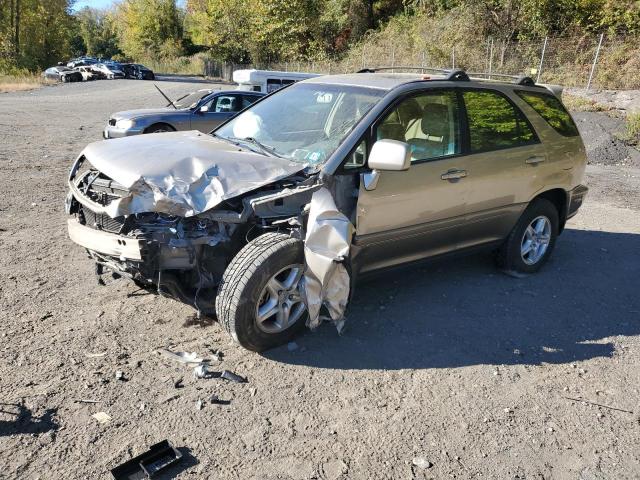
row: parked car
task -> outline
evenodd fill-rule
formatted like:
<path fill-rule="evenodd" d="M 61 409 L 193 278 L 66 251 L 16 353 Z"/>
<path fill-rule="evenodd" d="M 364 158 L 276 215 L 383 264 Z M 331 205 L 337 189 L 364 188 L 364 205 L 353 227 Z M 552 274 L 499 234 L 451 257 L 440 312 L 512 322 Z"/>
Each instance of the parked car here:
<path fill-rule="evenodd" d="M 151 109 L 142 109 L 117 112 L 112 114 L 103 133 L 104 139 L 136 135 L 146 133 L 155 133 L 182 130 L 198 130 L 207 133 L 245 108 L 252 104 L 265 94 L 249 92 L 221 91 L 207 89 L 194 92 L 173 103 L 175 106 Z"/>
<path fill-rule="evenodd" d="M 102 63 L 92 64 L 91 67 L 92 71 L 97 72 L 103 74 L 106 79 L 112 79 L 125 78 L 125 75 L 123 71 L 119 69 L 117 65 L 113 64 Z"/>
<path fill-rule="evenodd" d="M 63 66 L 57 66 L 46 69 L 43 75 L 46 79 L 64 82 L 75 82 L 83 80 L 82 74 L 79 72 L 67 67 Z"/>
<path fill-rule="evenodd" d="M 97 60 L 93 58 L 89 57 L 79 57 L 81 58 L 74 59 L 69 61 L 66 65 L 66 66 L 70 68 L 74 68 L 82 66 L 87 66 L 92 65 L 97 63 Z"/>
<path fill-rule="evenodd" d="M 75 67 L 74 70 L 79 72 L 82 76 L 83 81 L 90 81 L 95 80 L 99 78 L 97 74 L 93 72 L 89 66 L 78 66 L 80 67 Z"/>
<path fill-rule="evenodd" d="M 121 67 L 125 74 L 126 78 L 129 78 L 143 80 L 154 80 L 155 78 L 154 72 L 150 69 L 140 64 L 122 64 Z"/>
<path fill-rule="evenodd" d="M 334 321 L 341 318 L 351 288 L 361 275 L 405 263 L 481 249 L 494 250 L 499 268 L 531 275 L 547 262 L 568 219 L 576 214 L 588 190 L 582 183 L 587 158 L 576 125 L 556 94 L 526 78 L 513 83 L 476 81 L 459 71 L 437 75 L 361 73 L 319 77 L 302 81 L 271 94 L 208 135 L 197 132 L 177 132 L 92 143 L 82 152 L 71 169 L 67 202 L 69 236 L 86 249 L 98 266 L 134 280 L 138 284 L 213 312 L 234 340 L 247 349 L 260 351 L 287 341 L 317 315 L 323 304 Z"/>

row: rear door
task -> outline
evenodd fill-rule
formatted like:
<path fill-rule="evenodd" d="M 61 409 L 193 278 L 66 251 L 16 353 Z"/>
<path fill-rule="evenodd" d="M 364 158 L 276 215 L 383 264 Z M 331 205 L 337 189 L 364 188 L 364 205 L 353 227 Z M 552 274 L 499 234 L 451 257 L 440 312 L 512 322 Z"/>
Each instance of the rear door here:
<path fill-rule="evenodd" d="M 367 190 L 361 181 L 357 209 L 355 245 L 360 249 L 358 262 L 362 272 L 415 260 L 451 251 L 457 248 L 461 225 L 464 221 L 466 190 L 465 180 L 461 172 L 465 160 L 462 155 L 461 110 L 455 89 L 423 91 L 400 100 L 374 126 L 372 136 L 374 140 L 391 139 L 409 143 L 412 149 L 412 162 L 408 171 L 395 172 L 389 171 L 380 172 L 375 189 Z"/>
<path fill-rule="evenodd" d="M 466 112 L 467 146 L 469 153 L 465 160 L 464 168 L 467 174 L 465 181 L 468 191 L 466 203 L 466 218 L 461 233 L 460 248 L 469 247 L 493 241 L 500 241 L 508 235 L 533 194 L 542 187 L 546 152 L 534 129 L 523 113 L 505 93 L 490 88 L 462 89 L 461 94 Z"/>

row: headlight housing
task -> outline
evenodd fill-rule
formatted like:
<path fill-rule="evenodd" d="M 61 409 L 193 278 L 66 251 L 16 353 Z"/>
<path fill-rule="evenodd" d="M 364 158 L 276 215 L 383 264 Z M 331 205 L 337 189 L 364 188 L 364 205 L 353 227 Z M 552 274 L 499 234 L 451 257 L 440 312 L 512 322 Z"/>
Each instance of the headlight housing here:
<path fill-rule="evenodd" d="M 125 130 L 133 127 L 134 125 L 134 120 L 128 119 L 124 119 L 122 120 L 118 120 L 116 123 L 116 127 L 120 129 L 125 129 Z"/>

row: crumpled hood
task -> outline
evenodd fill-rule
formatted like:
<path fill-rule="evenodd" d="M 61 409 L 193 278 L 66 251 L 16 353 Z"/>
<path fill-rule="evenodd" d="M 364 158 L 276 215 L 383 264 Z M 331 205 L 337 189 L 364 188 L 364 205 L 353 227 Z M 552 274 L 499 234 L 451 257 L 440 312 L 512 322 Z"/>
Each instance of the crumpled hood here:
<path fill-rule="evenodd" d="M 189 217 L 206 211 L 226 200 L 287 177 L 304 169 L 305 165 L 275 157 L 270 157 L 251 152 L 206 134 L 196 131 L 177 132 L 142 135 L 92 143 L 85 148 L 82 154 L 95 168 L 129 190 L 129 195 L 111 202 L 106 208 L 106 213 L 112 217 L 135 213 L 158 212 Z"/>
<path fill-rule="evenodd" d="M 132 119 L 146 116 L 150 116 L 168 113 L 168 112 L 181 114 L 180 113 L 187 114 L 191 112 L 189 110 L 175 109 L 172 107 L 160 107 L 162 108 L 138 109 L 117 112 L 113 114 L 109 117 L 117 120 L 128 119 Z"/>

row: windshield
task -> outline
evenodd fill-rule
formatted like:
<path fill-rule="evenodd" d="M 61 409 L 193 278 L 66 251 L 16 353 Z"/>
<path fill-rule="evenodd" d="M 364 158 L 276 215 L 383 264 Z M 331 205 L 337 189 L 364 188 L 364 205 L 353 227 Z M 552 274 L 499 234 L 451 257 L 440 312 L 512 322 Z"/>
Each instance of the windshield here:
<path fill-rule="evenodd" d="M 353 86 L 306 83 L 298 83 L 275 94 L 254 106 L 214 132 L 216 136 L 233 141 L 261 146 L 261 151 L 302 163 L 316 165 L 325 163 L 355 125 L 380 99 L 386 91 Z"/>
<path fill-rule="evenodd" d="M 177 108 L 188 109 L 195 107 L 201 99 L 211 93 L 208 89 L 204 91 L 199 91 L 193 92 L 185 96 L 174 102 L 174 104 Z"/>

